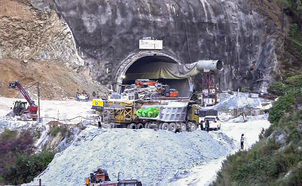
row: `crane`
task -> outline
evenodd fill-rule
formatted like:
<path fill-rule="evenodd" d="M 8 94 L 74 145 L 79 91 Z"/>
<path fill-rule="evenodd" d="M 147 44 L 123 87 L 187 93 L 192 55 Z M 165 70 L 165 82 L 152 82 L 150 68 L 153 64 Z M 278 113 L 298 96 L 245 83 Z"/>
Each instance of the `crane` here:
<path fill-rule="evenodd" d="M 21 93 L 26 100 L 27 102 L 19 101 L 15 101 L 14 106 L 12 111 L 9 115 L 13 117 L 16 116 L 21 116 L 21 118 L 22 120 L 31 119 L 34 121 L 36 121 L 38 116 L 37 114 L 38 108 L 34 101 L 29 95 L 28 93 L 23 86 L 19 81 L 13 81 L 15 82 L 10 82 L 8 88 L 10 88 L 14 89 L 18 88 Z M 26 109 L 26 105 L 28 101 L 29 105 Z"/>

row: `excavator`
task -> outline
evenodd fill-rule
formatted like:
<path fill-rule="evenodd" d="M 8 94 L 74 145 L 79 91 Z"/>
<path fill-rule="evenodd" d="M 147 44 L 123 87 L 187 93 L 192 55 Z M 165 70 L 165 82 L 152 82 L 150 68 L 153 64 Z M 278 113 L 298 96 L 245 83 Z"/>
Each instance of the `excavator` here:
<path fill-rule="evenodd" d="M 142 186 L 142 182 L 136 179 L 128 179 L 120 180 L 119 177 L 117 181 L 111 181 L 107 172 L 105 169 L 98 169 L 92 173 L 90 173 L 90 177 L 87 177 L 86 180 L 85 186 Z"/>
<path fill-rule="evenodd" d="M 23 96 L 27 101 L 27 102 L 22 101 L 15 101 L 12 110 L 8 115 L 12 117 L 19 116 L 21 117 L 21 120 L 33 119 L 31 120 L 36 121 L 38 117 L 37 113 L 38 109 L 38 107 L 35 103 L 33 99 L 30 97 L 28 93 L 23 86 L 19 81 L 9 82 L 8 88 L 14 89 L 18 88 L 19 90 Z M 28 101 L 29 105 L 26 109 L 26 107 Z"/>

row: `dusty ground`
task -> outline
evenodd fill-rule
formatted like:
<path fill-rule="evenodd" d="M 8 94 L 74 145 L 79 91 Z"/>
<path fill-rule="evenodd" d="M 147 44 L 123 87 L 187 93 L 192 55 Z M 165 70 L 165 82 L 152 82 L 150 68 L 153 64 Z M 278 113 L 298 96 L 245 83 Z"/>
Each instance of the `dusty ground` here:
<path fill-rule="evenodd" d="M 14 18 L 21 18 L 25 20 L 29 20 L 34 18 L 34 16 L 31 10 L 29 10 L 33 8 L 30 6 L 30 0 L 0 0 L 1 4 L 0 9 L 0 15 Z"/>
<path fill-rule="evenodd" d="M 79 69 L 77 71 L 73 70 L 65 65 L 65 64 L 53 62 L 24 62 L 20 60 L 5 59 L 0 61 L 0 96 L 7 97 L 23 97 L 18 90 L 10 89 L 8 87 L 9 82 L 17 80 L 21 82 L 27 89 L 30 93 L 33 98 L 37 96 L 37 87 L 35 83 L 39 81 L 40 85 L 41 99 L 57 99 L 74 98 L 78 88 L 80 91 L 85 90 L 91 95 L 93 91 L 98 92 L 100 96 L 104 95 L 104 87 L 97 83 L 92 81 L 89 72 L 91 71 L 87 68 Z"/>

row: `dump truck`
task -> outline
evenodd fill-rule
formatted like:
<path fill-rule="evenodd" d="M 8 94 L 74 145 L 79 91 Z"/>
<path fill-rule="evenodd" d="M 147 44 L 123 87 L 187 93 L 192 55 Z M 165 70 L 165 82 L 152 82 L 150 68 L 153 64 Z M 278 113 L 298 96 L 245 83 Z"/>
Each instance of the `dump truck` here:
<path fill-rule="evenodd" d="M 193 102 L 188 99 L 180 99 L 170 100 L 162 99 L 161 100 L 159 96 L 157 100 L 139 100 L 117 99 L 104 100 L 101 104 L 100 102 L 99 105 L 103 105 L 102 109 L 99 108 L 101 119 L 102 117 L 102 124 L 109 125 L 113 128 L 120 128 L 139 129 L 143 128 L 156 129 L 168 130 L 174 132 L 192 131 L 196 130 L 199 124 L 199 118 L 198 114 L 201 107 L 197 104 Z"/>
<path fill-rule="evenodd" d="M 143 85 L 146 87 L 135 87 L 131 86 L 122 93 L 114 92 L 112 94 L 107 100 L 93 100 L 93 104 L 92 108 L 99 111 L 102 122 L 102 124 L 109 125 L 112 127 L 117 127 L 135 129 L 148 128 L 155 129 L 168 130 L 174 132 L 193 131 L 197 129 L 200 124 L 199 119 L 199 111 L 202 107 L 190 98 L 192 97 L 179 97 L 177 90 L 174 89 L 171 96 L 171 91 L 170 86 L 161 85 L 160 89 L 160 93 L 158 92 L 157 81 L 147 79 L 139 80 L 137 84 Z M 191 64 L 180 66 L 179 72 L 183 72 L 177 74 L 173 73 L 173 77 L 176 79 L 185 79 L 194 76 L 203 71 L 220 71 L 223 65 L 220 60 L 203 60 Z"/>

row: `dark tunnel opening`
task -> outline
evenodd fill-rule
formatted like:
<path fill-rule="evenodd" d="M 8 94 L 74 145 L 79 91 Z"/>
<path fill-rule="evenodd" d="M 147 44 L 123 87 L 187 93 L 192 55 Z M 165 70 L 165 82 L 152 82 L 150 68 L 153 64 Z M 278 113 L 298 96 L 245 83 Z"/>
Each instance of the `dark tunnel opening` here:
<path fill-rule="evenodd" d="M 148 79 L 157 81 L 165 85 L 169 85 L 171 89 L 176 89 L 178 92 L 178 96 L 181 97 L 189 97 L 190 95 L 190 90 L 189 79 L 177 79 L 169 78 L 169 76 L 162 78 L 167 75 L 163 72 L 162 68 L 163 69 L 167 66 L 176 66 L 179 64 L 170 58 L 163 56 L 148 56 L 139 59 L 132 64 L 127 70 L 125 74 L 125 78 L 123 80 L 123 84 L 126 85 L 134 84 L 136 79 Z"/>

